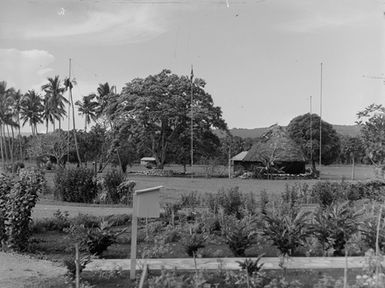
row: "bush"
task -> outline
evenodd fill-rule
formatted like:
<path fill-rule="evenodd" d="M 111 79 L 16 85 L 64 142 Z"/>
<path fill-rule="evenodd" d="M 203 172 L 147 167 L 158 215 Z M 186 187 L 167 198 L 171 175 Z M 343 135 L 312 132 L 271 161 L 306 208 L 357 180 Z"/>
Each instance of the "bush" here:
<path fill-rule="evenodd" d="M 234 187 L 227 190 L 221 189 L 218 193 L 214 194 L 207 194 L 207 204 L 210 211 L 216 214 L 222 209 L 225 215 L 235 215 L 239 219 L 243 217 L 243 213 L 246 209 L 248 207 L 247 202 L 248 202 L 242 193 L 240 192 L 238 187 Z"/>
<path fill-rule="evenodd" d="M 12 173 L 16 173 L 20 171 L 21 169 L 25 168 L 25 164 L 23 162 L 19 161 L 18 161 L 14 163 L 6 166 L 6 171 Z"/>
<path fill-rule="evenodd" d="M 62 169 L 57 172 L 54 179 L 55 185 L 55 196 L 63 201 L 72 202 L 90 203 L 94 200 L 97 195 L 97 187 L 93 171 L 86 168 L 75 168 L 71 169 Z"/>
<path fill-rule="evenodd" d="M 264 264 L 265 263 L 259 263 L 260 259 L 264 256 L 263 255 L 259 255 L 256 260 L 248 259 L 243 260 L 245 261 L 236 261 L 240 266 L 242 270 L 245 270 L 248 275 L 251 276 L 254 274 L 257 274 L 262 268 Z"/>
<path fill-rule="evenodd" d="M 256 223 L 256 219 L 252 217 L 246 217 L 240 220 L 237 219 L 233 216 L 226 216 L 221 224 L 226 239 L 226 243 L 228 244 L 230 249 L 235 257 L 245 257 L 245 251 L 253 245 L 257 243 Z"/>
<path fill-rule="evenodd" d="M 70 225 L 69 215 L 68 211 L 60 212 L 62 211 L 58 210 L 52 215 L 55 217 L 51 218 L 47 218 L 33 222 L 31 229 L 33 233 L 39 233 L 47 231 L 57 231 L 62 232 L 64 229 L 69 227 Z"/>
<path fill-rule="evenodd" d="M 205 246 L 206 237 L 202 234 L 195 233 L 191 234 L 186 234 L 182 240 L 182 244 L 186 253 L 191 257 L 196 256 L 198 249 L 206 247 Z"/>
<path fill-rule="evenodd" d="M 30 225 L 32 208 L 37 204 L 38 193 L 41 193 L 45 186 L 45 179 L 40 171 L 32 169 L 22 169 L 17 177 L 13 178 L 5 176 L 2 176 L 0 182 L 0 208 L 1 212 L 0 235 L 2 242 L 6 244 L 8 248 L 20 251 L 25 250 L 28 246 L 28 240 L 31 233 Z"/>
<path fill-rule="evenodd" d="M 123 173 L 119 172 L 116 170 L 112 170 L 108 172 L 107 172 L 103 178 L 102 185 L 102 189 L 104 190 L 105 196 L 105 202 L 108 203 L 112 203 L 116 204 L 121 202 L 122 195 L 120 194 L 121 190 L 119 189 L 118 188 L 121 183 L 125 180 L 125 177 Z"/>
<path fill-rule="evenodd" d="M 264 220 L 263 235 L 273 242 L 273 243 L 280 251 L 284 255 L 290 256 L 295 255 L 297 248 L 304 245 L 307 237 L 310 236 L 309 213 L 301 213 L 299 209 L 294 208 L 288 211 L 278 209 L 275 211 L 263 215 Z"/>
<path fill-rule="evenodd" d="M 350 207 L 348 201 L 343 203 L 337 203 L 325 208 L 319 208 L 315 214 L 311 228 L 312 233 L 322 245 L 324 252 L 332 247 L 334 256 L 342 256 L 344 255 L 343 251 L 347 242 L 354 233 L 358 232 L 359 222 L 359 218 L 361 215 L 361 211 L 355 211 L 354 208 Z"/>

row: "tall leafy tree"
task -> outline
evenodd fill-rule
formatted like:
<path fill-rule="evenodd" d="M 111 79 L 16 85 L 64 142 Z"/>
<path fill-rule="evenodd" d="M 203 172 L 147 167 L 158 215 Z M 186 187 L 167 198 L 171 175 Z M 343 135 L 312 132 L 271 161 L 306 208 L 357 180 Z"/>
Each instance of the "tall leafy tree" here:
<path fill-rule="evenodd" d="M 47 78 L 48 82 L 42 86 L 42 90 L 46 93 L 44 104 L 44 114 L 45 114 L 44 118 L 46 121 L 46 125 L 48 125 L 47 121 L 51 121 L 53 119 L 52 123 L 55 128 L 55 118 L 59 123 L 59 129 L 61 129 L 61 121 L 67 113 L 65 109 L 65 104 L 69 102 L 63 95 L 65 88 L 62 83 L 58 75 L 53 78 Z"/>
<path fill-rule="evenodd" d="M 356 114 L 358 119 L 356 123 L 361 126 L 361 135 L 366 154 L 373 164 L 377 165 L 381 165 L 385 163 L 385 107 L 381 105 L 376 104 L 372 104 Z"/>
<path fill-rule="evenodd" d="M 29 90 L 25 95 L 23 98 L 22 104 L 20 112 L 20 118 L 22 121 L 22 126 L 23 126 L 28 122 L 31 128 L 32 134 L 33 136 L 37 135 L 37 124 L 39 124 L 43 123 L 42 116 L 43 109 L 42 100 L 39 94 L 38 94 L 33 90 Z"/>
<path fill-rule="evenodd" d="M 302 149 L 308 160 L 312 160 L 313 170 L 315 167 L 315 162 L 319 161 L 320 141 L 320 117 L 316 114 L 307 113 L 303 115 L 298 116 L 291 120 L 287 128 L 289 135 Z M 322 136 L 321 159 L 323 164 L 331 164 L 338 158 L 340 149 L 340 141 L 336 131 L 335 130 L 332 125 L 322 120 L 321 124 L 322 130 Z M 310 129 L 310 123 L 312 124 Z"/>
<path fill-rule="evenodd" d="M 12 95 L 12 113 L 15 120 L 17 124 L 18 132 L 19 153 L 19 158 L 22 159 L 22 144 L 20 119 L 20 112 L 22 107 L 22 103 L 24 95 L 22 94 L 20 90 L 16 91 Z"/>
<path fill-rule="evenodd" d="M 98 103 L 95 101 L 93 101 L 96 96 L 95 94 L 90 94 L 87 96 L 83 96 L 82 101 L 79 100 L 74 103 L 78 106 L 79 115 L 83 115 L 85 119 L 85 131 L 87 131 L 87 126 L 91 123 L 91 119 L 92 121 L 96 121 L 97 118 L 96 113 L 96 108 L 98 107 Z"/>
<path fill-rule="evenodd" d="M 164 70 L 158 74 L 149 76 L 144 79 L 138 78 L 126 84 L 120 95 L 109 100 L 114 105 L 115 109 L 111 109 L 109 117 L 114 124 L 114 130 L 126 130 L 132 139 L 138 139 L 138 146 L 156 159 L 158 169 L 163 167 L 170 149 L 178 143 L 187 143 L 186 139 L 189 135 L 191 116 L 191 105 L 193 105 L 193 117 L 194 141 L 198 144 L 196 148 L 204 146 L 199 144 L 216 136 L 212 135 L 211 128 L 227 130 L 227 125 L 223 119 L 220 107 L 214 106 L 212 98 L 204 89 L 206 82 L 201 79 L 195 79 L 193 86 L 193 101 L 190 100 L 191 84 L 189 77 L 172 74 L 170 70 Z M 182 148 L 187 151 L 186 147 Z"/>

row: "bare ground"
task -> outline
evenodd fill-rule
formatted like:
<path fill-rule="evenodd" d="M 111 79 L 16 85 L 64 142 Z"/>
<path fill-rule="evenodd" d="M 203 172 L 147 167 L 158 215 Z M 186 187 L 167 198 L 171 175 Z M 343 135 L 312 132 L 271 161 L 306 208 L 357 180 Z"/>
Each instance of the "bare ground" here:
<path fill-rule="evenodd" d="M 10 253 L 0 252 L 0 287 L 9 288 L 24 287 L 31 286 L 37 280 L 41 281 L 44 279 L 62 277 L 66 272 L 66 268 L 61 266 L 56 263 L 45 260 L 38 260 L 25 255 Z"/>

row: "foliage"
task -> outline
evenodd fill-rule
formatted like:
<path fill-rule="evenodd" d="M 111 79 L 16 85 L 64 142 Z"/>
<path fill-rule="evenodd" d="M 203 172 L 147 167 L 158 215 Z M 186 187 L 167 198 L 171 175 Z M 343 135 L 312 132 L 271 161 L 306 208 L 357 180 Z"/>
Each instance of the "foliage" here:
<path fill-rule="evenodd" d="M 46 231 L 62 231 L 70 226 L 69 214 L 67 210 L 63 212 L 59 209 L 53 214 L 53 218 L 46 218 L 41 220 L 33 221 L 31 228 L 32 232 L 36 233 L 40 233 Z"/>
<path fill-rule="evenodd" d="M 64 265 L 66 266 L 67 270 L 67 277 L 68 275 L 71 279 L 75 279 L 76 275 L 76 268 L 75 259 L 74 255 L 71 255 L 71 256 L 64 259 Z M 91 261 L 91 259 L 90 255 L 81 255 L 79 260 L 79 272 L 81 273 L 89 262 Z"/>
<path fill-rule="evenodd" d="M 110 227 L 109 226 L 107 222 L 102 222 L 100 226 L 102 227 L 94 229 L 88 229 L 87 233 L 87 237 L 86 244 L 90 253 L 97 256 L 101 255 L 106 249 L 116 241 L 116 234 L 109 231 L 106 229 Z"/>
<path fill-rule="evenodd" d="M 225 215 L 235 215 L 239 219 L 241 219 L 247 209 L 247 208 L 252 209 L 256 207 L 249 207 L 254 205 L 256 205 L 255 199 L 250 193 L 247 197 L 240 192 L 238 187 L 234 187 L 226 190 L 222 189 L 215 194 L 208 194 L 206 200 L 210 211 L 216 214 L 222 209 Z"/>
<path fill-rule="evenodd" d="M 97 195 L 97 185 L 95 180 L 93 171 L 86 168 L 72 168 L 68 169 L 62 169 L 58 170 L 56 174 L 54 179 L 55 187 L 55 195 L 63 201 L 72 202 L 90 203 L 94 200 Z"/>
<path fill-rule="evenodd" d="M 142 151 L 155 157 L 158 168 L 162 168 L 171 152 L 179 155 L 188 152 L 184 144 L 189 144 L 186 140 L 190 137 L 189 128 L 191 120 L 189 113 L 191 109 L 190 93 L 191 89 L 191 83 L 188 77 L 171 74 L 171 70 L 163 70 L 160 74 L 148 76 L 144 79 L 137 78 L 126 84 L 120 96 L 107 98 L 107 114 L 113 123 L 114 129 L 127 135 L 125 141 L 135 141 Z M 213 147 L 208 143 L 212 140 L 219 142 L 217 137 L 212 133 L 211 127 L 227 130 L 225 122 L 222 118 L 222 113 L 219 107 L 214 106 L 212 98 L 204 89 L 206 83 L 201 79 L 195 79 L 194 84 L 194 143 L 196 143 L 196 153 L 198 154 Z M 119 139 L 120 143 L 125 139 Z"/>
<path fill-rule="evenodd" d="M 365 148 L 367 155 L 373 163 L 378 164 L 383 164 L 385 157 L 385 108 L 381 105 L 371 104 L 362 111 L 357 113 L 357 123 L 361 128 L 361 133 L 363 144 Z"/>
<path fill-rule="evenodd" d="M 341 203 L 335 202 L 331 206 L 320 208 L 316 211 L 311 228 L 312 233 L 318 240 L 321 244 L 325 252 L 332 247 L 334 256 L 342 256 L 344 255 L 343 251 L 347 242 L 351 237 L 355 233 L 358 231 L 359 223 L 359 218 L 362 212 L 360 211 L 356 211 L 346 202 Z"/>
<path fill-rule="evenodd" d="M 41 134 L 34 137 L 29 141 L 29 147 L 27 152 L 30 158 L 39 159 L 46 157 L 53 157 L 58 165 L 62 167 L 64 166 L 64 156 L 67 155 L 71 145 L 68 140 L 68 134 L 61 130 L 55 130 L 57 131 L 47 134 Z"/>
<path fill-rule="evenodd" d="M 182 244 L 187 255 L 191 257 L 196 256 L 198 249 L 206 247 L 205 246 L 205 242 L 207 238 L 205 235 L 197 233 L 194 233 L 190 234 L 186 234 L 182 239 Z"/>
<path fill-rule="evenodd" d="M 120 203 L 123 195 L 120 194 L 121 190 L 119 189 L 119 185 L 122 184 L 125 179 L 125 175 L 121 173 L 116 170 L 112 170 L 107 172 L 104 176 L 101 184 L 101 188 L 104 193 L 105 193 L 105 197 L 104 202 L 107 203 Z"/>
<path fill-rule="evenodd" d="M 13 178 L 2 175 L 0 181 L 1 184 L 0 189 L 0 240 L 4 241 L 8 248 L 16 250 L 25 250 L 28 246 L 28 240 L 31 233 L 30 225 L 32 209 L 36 204 L 39 192 L 41 193 L 45 185 L 45 180 L 43 176 L 38 170 L 30 169 L 22 169 L 17 177 Z"/>
<path fill-rule="evenodd" d="M 226 241 L 235 257 L 244 257 L 246 249 L 257 243 L 256 217 L 244 217 L 243 219 L 239 220 L 232 216 L 226 216 L 222 221 L 221 225 Z"/>
<path fill-rule="evenodd" d="M 240 266 L 242 270 L 245 270 L 248 275 L 251 276 L 254 274 L 257 274 L 262 268 L 264 264 L 265 263 L 259 263 L 259 262 L 263 256 L 264 255 L 260 255 L 254 260 L 250 259 L 246 259 L 243 261 L 236 261 Z"/>
<path fill-rule="evenodd" d="M 272 241 L 273 245 L 277 247 L 283 255 L 287 255 L 291 256 L 295 254 L 298 247 L 303 246 L 306 240 L 306 238 L 310 236 L 309 213 L 303 213 L 296 207 L 291 207 L 291 209 L 284 209 L 279 206 L 276 210 L 270 211 L 264 215 L 263 214 L 264 224 L 262 234 Z M 280 205 L 284 206 L 284 202 Z"/>
<path fill-rule="evenodd" d="M 302 149 L 308 160 L 312 159 L 314 167 L 316 161 L 319 161 L 320 141 L 320 121 L 321 121 L 322 135 L 321 159 L 323 164 L 331 164 L 338 158 L 340 149 L 340 142 L 337 133 L 331 124 L 321 120 L 320 118 L 317 114 L 312 114 L 308 113 L 303 115 L 298 116 L 291 120 L 287 128 L 289 135 Z M 310 128 L 310 123 L 312 123 L 312 128 Z"/>
<path fill-rule="evenodd" d="M 365 159 L 365 148 L 363 144 L 362 138 L 357 136 L 353 137 L 354 136 L 349 136 L 341 135 L 340 138 L 341 147 L 340 154 L 340 159 L 341 163 L 348 164 L 352 163 L 353 160 L 359 163 L 363 163 Z"/>

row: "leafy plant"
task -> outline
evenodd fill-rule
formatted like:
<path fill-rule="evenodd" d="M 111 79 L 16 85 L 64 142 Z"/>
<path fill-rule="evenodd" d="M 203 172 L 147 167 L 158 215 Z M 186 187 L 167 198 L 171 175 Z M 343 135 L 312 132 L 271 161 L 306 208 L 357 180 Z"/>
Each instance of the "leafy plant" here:
<path fill-rule="evenodd" d="M 352 235 L 358 231 L 360 217 L 362 213 L 361 211 L 356 211 L 351 207 L 349 206 L 349 202 L 345 202 L 341 203 L 335 203 L 332 205 L 323 209 L 319 208 L 315 214 L 311 230 L 312 234 L 319 240 L 325 251 L 330 248 L 333 248 L 335 257 L 344 255 L 343 250 L 345 245 Z"/>
<path fill-rule="evenodd" d="M 125 180 L 125 175 L 122 173 L 116 170 L 112 170 L 108 172 L 107 172 L 103 178 L 103 182 L 102 188 L 105 192 L 106 193 L 106 197 L 105 202 L 108 203 L 120 203 L 121 201 L 122 195 L 120 195 L 120 189 L 118 188 L 121 183 Z"/>
<path fill-rule="evenodd" d="M 309 213 L 301 213 L 299 209 L 293 209 L 282 214 L 280 210 L 278 210 L 268 213 L 263 216 L 264 222 L 262 233 L 279 249 L 282 254 L 291 256 L 295 254 L 298 247 L 305 245 L 306 238 L 310 236 Z"/>
<path fill-rule="evenodd" d="M 74 168 L 72 169 L 60 169 L 56 174 L 54 179 L 55 185 L 55 193 L 56 197 L 64 201 L 71 202 L 91 203 L 97 195 L 97 187 L 96 182 L 94 178 L 94 173 L 92 170 L 85 168 Z"/>
<path fill-rule="evenodd" d="M 32 208 L 36 205 L 38 194 L 42 192 L 45 185 L 45 179 L 40 171 L 33 169 L 22 169 L 19 173 L 18 177 L 12 178 L 5 176 L 0 181 L 1 189 L 0 204 L 1 214 L 0 218 L 2 222 L 0 225 L 0 236 L 8 247 L 15 250 L 25 250 L 28 246 L 28 240 L 31 233 L 30 225 L 31 219 Z"/>
<path fill-rule="evenodd" d="M 243 260 L 245 261 L 236 261 L 240 266 L 242 270 L 245 270 L 248 275 L 251 276 L 254 274 L 258 274 L 258 273 L 262 268 L 264 264 L 259 262 L 263 256 L 263 254 L 259 256 L 258 256 L 256 260 L 248 259 Z"/>
<path fill-rule="evenodd" d="M 221 225 L 228 245 L 234 256 L 239 257 L 244 257 L 246 249 L 257 243 L 257 238 L 255 218 L 246 217 L 241 220 L 236 219 L 235 217 L 228 216 L 223 219 L 223 223 Z"/>
<path fill-rule="evenodd" d="M 182 246 L 183 246 L 186 253 L 191 257 L 195 257 L 198 250 L 198 249 L 206 247 L 205 246 L 205 242 L 207 238 L 207 237 L 202 234 L 194 233 L 190 234 L 188 234 L 183 237 L 182 242 Z"/>

